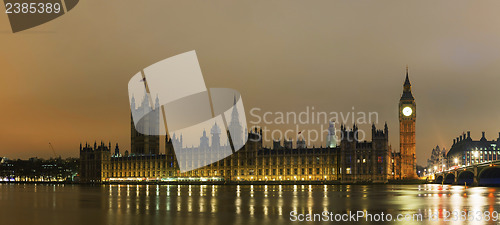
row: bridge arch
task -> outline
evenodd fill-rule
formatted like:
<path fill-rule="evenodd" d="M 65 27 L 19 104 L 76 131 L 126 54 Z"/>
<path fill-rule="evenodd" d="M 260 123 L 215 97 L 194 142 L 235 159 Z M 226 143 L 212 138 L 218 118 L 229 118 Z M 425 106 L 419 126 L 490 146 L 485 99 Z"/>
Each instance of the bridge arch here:
<path fill-rule="evenodd" d="M 436 175 L 437 177 L 435 181 L 437 184 L 441 184 L 443 181 L 444 177 L 443 176 L 445 175 L 441 174 L 438 174 L 440 175 Z"/>
<path fill-rule="evenodd" d="M 473 185 L 474 179 L 474 175 L 473 171 L 469 170 L 464 170 L 459 173 L 457 179 L 457 184 L 461 185 L 465 185 L 466 182 L 467 184 L 468 185 Z"/>
<path fill-rule="evenodd" d="M 500 186 L 500 167 L 496 166 L 490 166 L 492 167 L 488 167 L 481 170 L 478 175 L 478 184 L 482 186 Z"/>
<path fill-rule="evenodd" d="M 455 175 L 453 173 L 449 173 L 445 175 L 443 183 L 446 184 L 453 184 L 455 180 Z"/>

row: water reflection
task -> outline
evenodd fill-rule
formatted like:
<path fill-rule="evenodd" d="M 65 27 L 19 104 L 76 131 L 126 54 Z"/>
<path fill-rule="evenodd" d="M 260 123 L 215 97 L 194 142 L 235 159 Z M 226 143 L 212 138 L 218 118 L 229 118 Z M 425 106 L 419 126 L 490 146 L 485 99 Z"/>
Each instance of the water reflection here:
<path fill-rule="evenodd" d="M 0 210 L 3 215 L 24 215 L 16 217 L 2 216 L 4 224 L 67 224 L 69 220 L 73 224 L 105 224 L 109 223 L 134 224 L 146 222 L 156 224 L 200 224 L 246 224 L 250 223 L 283 224 L 290 222 L 290 211 L 301 213 L 321 213 L 325 211 L 340 213 L 359 210 L 371 213 L 412 214 L 422 214 L 423 222 L 407 222 L 403 224 L 445 224 L 444 219 L 450 219 L 450 212 L 462 212 L 466 215 L 470 212 L 486 212 L 493 217 L 500 209 L 500 196 L 497 192 L 498 188 L 431 185 L 408 185 L 404 186 L 392 185 L 344 185 L 229 185 L 225 186 L 211 185 L 112 185 L 92 186 L 1 184 L 0 189 Z M 494 221 L 486 221 L 455 221 L 454 224 L 498 224 Z M 438 221 L 431 221 L 435 216 Z M 395 224 L 401 222 L 390 222 Z"/>

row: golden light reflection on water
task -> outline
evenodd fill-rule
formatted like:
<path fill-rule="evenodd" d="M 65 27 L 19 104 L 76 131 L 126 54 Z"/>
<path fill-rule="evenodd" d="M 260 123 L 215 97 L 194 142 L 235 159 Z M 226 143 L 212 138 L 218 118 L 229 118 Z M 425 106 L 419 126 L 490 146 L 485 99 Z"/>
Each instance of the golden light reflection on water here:
<path fill-rule="evenodd" d="M 217 198 L 215 198 L 216 194 L 216 186 L 214 185 L 212 185 L 212 198 L 210 200 L 211 208 L 211 212 L 213 213 L 217 212 L 217 208 L 218 206 L 217 202 Z"/>
<path fill-rule="evenodd" d="M 235 203 L 236 210 L 236 214 L 241 214 L 241 207 L 242 207 L 241 203 L 241 199 L 238 195 L 238 198 L 236 198 Z"/>
<path fill-rule="evenodd" d="M 486 212 L 492 215 L 500 210 L 500 199 L 499 188 L 477 187 L 469 187 L 445 185 L 332 185 L 230 185 L 223 186 L 215 185 L 145 185 L 128 184 L 124 185 L 109 185 L 94 187 L 36 185 L 18 185 L 23 191 L 13 192 L 4 191 L 18 186 L 0 185 L 0 197 L 3 211 L 14 207 L 4 207 L 12 198 L 12 194 L 31 194 L 29 202 L 23 206 L 29 214 L 29 209 L 47 210 L 70 210 L 75 211 L 93 209 L 100 212 L 111 221 L 117 218 L 129 218 L 133 215 L 142 215 L 159 219 L 166 215 L 175 222 L 184 221 L 180 218 L 200 218 L 217 220 L 217 223 L 236 221 L 246 222 L 289 221 L 290 210 L 300 213 L 319 213 L 326 211 L 341 213 L 360 210 L 372 213 L 382 212 L 394 214 L 421 213 L 424 218 L 424 222 L 412 224 L 446 224 L 442 221 L 448 217 L 448 212 Z M 459 221 L 453 221 L 453 224 L 498 224 L 493 221 Z M 429 221 L 434 214 L 439 221 Z"/>
<path fill-rule="evenodd" d="M 200 188 L 200 197 L 206 196 L 205 195 L 205 193 L 207 185 L 201 185 Z"/>

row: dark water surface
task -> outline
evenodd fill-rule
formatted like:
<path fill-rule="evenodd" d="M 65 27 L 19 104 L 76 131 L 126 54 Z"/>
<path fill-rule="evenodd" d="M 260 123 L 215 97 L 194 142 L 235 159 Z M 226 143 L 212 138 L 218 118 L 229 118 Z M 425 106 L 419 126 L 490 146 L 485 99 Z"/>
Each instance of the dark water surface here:
<path fill-rule="evenodd" d="M 500 224 L 495 219 L 500 208 L 500 193 L 498 188 L 430 185 L 228 185 L 224 186 L 216 185 L 113 185 L 91 186 L 67 185 L 0 184 L 0 224 L 12 225 L 29 224 L 79 225 L 118 224 L 128 225 L 167 224 L 195 225 L 202 224 L 313 224 L 326 223 L 321 221 L 311 222 L 292 222 L 291 211 L 301 214 L 320 214 L 325 211 L 341 214 L 359 211 L 364 211 L 373 215 L 378 213 L 391 214 L 395 220 L 398 214 L 421 214 L 424 221 L 367 222 L 364 218 L 356 222 L 326 222 L 330 224 L 476 224 Z M 452 213 L 447 218 L 456 222 L 445 222 L 447 211 L 455 211 L 466 216 L 455 219 Z M 486 222 L 485 213 L 493 216 Z M 481 212 L 481 217 L 475 211 Z"/>

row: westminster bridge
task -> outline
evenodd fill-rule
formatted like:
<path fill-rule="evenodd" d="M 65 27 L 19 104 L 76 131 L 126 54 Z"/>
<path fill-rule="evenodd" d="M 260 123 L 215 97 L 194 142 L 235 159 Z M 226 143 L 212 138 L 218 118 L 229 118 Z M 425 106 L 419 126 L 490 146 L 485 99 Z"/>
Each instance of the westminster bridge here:
<path fill-rule="evenodd" d="M 478 186 L 476 185 L 485 186 L 500 186 L 500 160 L 495 160 L 497 161 L 492 161 L 481 163 L 460 167 L 455 167 L 447 170 L 434 173 L 434 178 L 433 182 L 440 184 L 450 184 L 465 185 Z"/>

